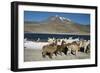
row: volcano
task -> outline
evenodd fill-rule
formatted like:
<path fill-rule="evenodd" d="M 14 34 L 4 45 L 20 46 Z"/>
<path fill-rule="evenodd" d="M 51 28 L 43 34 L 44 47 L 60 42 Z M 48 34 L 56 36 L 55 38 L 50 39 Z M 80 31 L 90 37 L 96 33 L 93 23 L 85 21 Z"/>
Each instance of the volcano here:
<path fill-rule="evenodd" d="M 80 34 L 84 35 L 82 34 L 86 35 L 90 33 L 90 25 L 84 25 L 77 23 L 76 23 L 68 18 L 63 17 L 56 15 L 55 16 L 51 16 L 46 19 L 42 21 L 36 22 L 37 21 L 33 22 L 26 22 L 25 20 L 24 25 L 24 31 L 27 32 L 25 31 L 29 32 L 44 33 L 67 33 L 76 34 Z"/>

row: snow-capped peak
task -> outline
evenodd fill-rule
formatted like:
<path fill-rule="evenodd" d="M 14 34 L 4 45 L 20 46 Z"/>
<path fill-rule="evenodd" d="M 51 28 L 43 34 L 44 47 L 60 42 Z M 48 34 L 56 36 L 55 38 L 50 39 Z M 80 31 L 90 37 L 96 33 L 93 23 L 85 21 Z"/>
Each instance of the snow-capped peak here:
<path fill-rule="evenodd" d="M 50 19 L 54 21 L 55 20 L 60 20 L 61 22 L 68 21 L 72 21 L 70 19 L 57 15 L 54 16 Z"/>
<path fill-rule="evenodd" d="M 68 21 L 72 21 L 69 19 L 64 17 L 60 17 L 61 16 L 56 15 L 57 18 L 58 16 L 60 20 L 63 21 L 67 20 Z"/>
<path fill-rule="evenodd" d="M 59 19 L 63 21 L 67 18 L 62 17 L 58 17 L 61 18 Z"/>

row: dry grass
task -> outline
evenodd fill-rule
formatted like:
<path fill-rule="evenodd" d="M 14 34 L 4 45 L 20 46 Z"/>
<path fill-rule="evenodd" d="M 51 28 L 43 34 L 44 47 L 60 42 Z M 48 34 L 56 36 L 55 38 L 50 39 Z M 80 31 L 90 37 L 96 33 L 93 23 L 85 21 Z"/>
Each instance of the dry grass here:
<path fill-rule="evenodd" d="M 24 60 L 25 62 L 36 61 L 45 61 L 58 60 L 69 60 L 82 59 L 89 59 L 90 58 L 90 54 L 88 54 L 80 52 L 79 51 L 78 56 L 72 55 L 65 55 L 63 54 L 62 56 L 60 55 L 55 56 L 54 54 L 52 59 L 50 59 L 47 55 L 46 58 L 43 58 L 42 55 L 42 50 L 30 49 L 26 49 L 28 48 L 24 49 Z"/>

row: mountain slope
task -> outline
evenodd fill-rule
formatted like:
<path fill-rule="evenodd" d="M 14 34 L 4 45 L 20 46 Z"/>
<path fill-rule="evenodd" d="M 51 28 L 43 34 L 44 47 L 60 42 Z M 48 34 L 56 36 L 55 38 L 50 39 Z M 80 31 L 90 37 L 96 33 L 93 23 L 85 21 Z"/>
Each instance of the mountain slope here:
<path fill-rule="evenodd" d="M 24 31 L 33 32 L 37 32 L 42 33 L 40 32 L 47 33 L 66 33 L 81 34 L 89 34 L 90 32 L 90 26 L 88 25 L 82 25 L 75 23 L 69 19 L 62 17 L 60 17 L 56 15 L 57 16 L 52 16 L 45 20 L 40 22 L 37 22 L 33 23 L 35 22 L 31 23 L 26 23 L 25 21 L 24 30 Z"/>

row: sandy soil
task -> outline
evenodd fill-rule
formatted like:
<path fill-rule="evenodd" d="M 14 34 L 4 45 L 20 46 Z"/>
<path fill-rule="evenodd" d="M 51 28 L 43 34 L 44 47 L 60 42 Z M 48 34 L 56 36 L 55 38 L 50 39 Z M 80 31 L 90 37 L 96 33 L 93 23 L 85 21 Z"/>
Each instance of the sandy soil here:
<path fill-rule="evenodd" d="M 72 60 L 79 59 L 89 59 L 90 58 L 90 54 L 88 54 L 81 52 L 78 53 L 78 56 L 72 55 L 65 55 L 63 54 L 62 56 L 60 55 L 55 56 L 54 54 L 52 59 L 50 59 L 47 55 L 44 59 L 42 56 L 42 50 L 37 49 L 39 50 L 35 49 L 30 49 L 32 48 L 28 49 L 30 48 L 25 48 L 24 51 L 24 60 L 25 62 L 38 61 L 46 61 L 50 60 L 48 61 L 53 60 L 70 60 L 74 59 Z"/>

